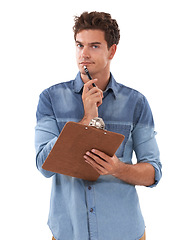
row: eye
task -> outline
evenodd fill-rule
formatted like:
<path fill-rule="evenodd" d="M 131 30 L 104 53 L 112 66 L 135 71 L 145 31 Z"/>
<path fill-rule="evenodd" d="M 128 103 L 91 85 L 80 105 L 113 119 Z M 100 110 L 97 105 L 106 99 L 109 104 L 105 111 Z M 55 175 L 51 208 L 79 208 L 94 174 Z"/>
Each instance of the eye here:
<path fill-rule="evenodd" d="M 78 49 L 79 48 L 82 48 L 84 46 L 81 44 L 77 44 Z"/>
<path fill-rule="evenodd" d="M 99 48 L 99 46 L 95 45 L 93 45 L 92 48 L 95 49 Z"/>

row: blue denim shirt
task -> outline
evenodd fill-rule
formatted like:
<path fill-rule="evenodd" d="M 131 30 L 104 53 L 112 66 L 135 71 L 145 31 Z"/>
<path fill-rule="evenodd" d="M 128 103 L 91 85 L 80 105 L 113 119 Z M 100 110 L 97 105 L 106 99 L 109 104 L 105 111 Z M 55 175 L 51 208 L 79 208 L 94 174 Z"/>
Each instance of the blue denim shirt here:
<path fill-rule="evenodd" d="M 142 237 L 145 229 L 144 220 L 140 208 L 138 197 L 135 186 L 122 181 L 112 176 L 100 176 L 96 182 L 91 182 L 47 171 L 42 169 L 42 165 L 52 148 L 65 124 L 69 121 L 79 122 L 84 117 L 84 110 L 82 100 L 82 95 L 83 83 L 79 73 L 74 80 L 58 84 L 51 87 L 45 90 L 41 93 L 37 110 L 37 124 L 35 130 L 36 164 L 40 172 L 46 177 L 52 177 L 52 185 L 50 209 L 48 224 L 54 236 L 58 240 L 136 240 Z M 150 163 L 155 169 L 155 183 L 152 187 L 158 183 L 161 177 L 161 164 L 159 158 L 159 152 L 155 137 L 153 117 L 148 103 L 145 97 L 137 91 L 116 82 L 111 73 L 109 83 L 104 93 L 103 103 L 99 108 L 99 117 L 102 117 L 106 125 L 107 130 L 119 133 L 125 135 L 125 139 L 115 154 L 122 161 L 128 164 L 132 164 L 132 156 L 134 150 L 138 163 L 143 162 Z"/>

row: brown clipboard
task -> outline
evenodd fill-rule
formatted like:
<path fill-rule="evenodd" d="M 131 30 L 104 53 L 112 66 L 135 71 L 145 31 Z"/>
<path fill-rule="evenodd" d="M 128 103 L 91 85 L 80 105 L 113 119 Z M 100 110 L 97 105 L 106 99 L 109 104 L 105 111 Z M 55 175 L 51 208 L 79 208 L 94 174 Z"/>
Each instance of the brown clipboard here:
<path fill-rule="evenodd" d="M 124 136 L 121 134 L 99 129 L 94 127 L 88 126 L 78 123 L 72 122 L 68 122 L 64 127 L 61 132 L 56 142 L 44 163 L 42 166 L 43 169 L 54 172 L 90 181 L 96 181 L 100 175 L 97 171 L 92 168 L 89 164 L 85 162 L 84 156 L 86 152 L 93 149 L 97 149 L 105 153 L 110 156 L 113 156 L 120 145 L 124 139 Z"/>

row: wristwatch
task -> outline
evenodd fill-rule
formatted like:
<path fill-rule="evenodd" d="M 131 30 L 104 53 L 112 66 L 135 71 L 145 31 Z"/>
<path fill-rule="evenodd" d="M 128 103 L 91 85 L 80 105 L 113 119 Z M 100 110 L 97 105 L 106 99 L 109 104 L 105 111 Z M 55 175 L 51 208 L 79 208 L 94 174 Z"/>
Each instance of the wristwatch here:
<path fill-rule="evenodd" d="M 89 126 L 91 126 L 95 127 L 99 129 L 103 129 L 104 131 L 105 127 L 105 124 L 102 118 L 96 117 L 94 118 L 90 121 Z"/>

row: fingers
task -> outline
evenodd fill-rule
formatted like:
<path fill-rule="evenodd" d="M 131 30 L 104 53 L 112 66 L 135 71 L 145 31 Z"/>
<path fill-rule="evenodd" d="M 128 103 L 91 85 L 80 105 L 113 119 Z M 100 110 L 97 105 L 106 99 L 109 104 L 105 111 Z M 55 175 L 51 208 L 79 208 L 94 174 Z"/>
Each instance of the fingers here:
<path fill-rule="evenodd" d="M 99 80 L 95 79 L 93 79 L 84 84 L 83 93 L 84 95 L 89 92 L 92 94 L 96 92 L 99 92 L 101 97 L 103 98 L 103 91 L 101 90 L 97 87 L 93 87 L 92 84 L 97 82 Z"/>
<path fill-rule="evenodd" d="M 89 152 L 88 150 L 84 156 L 86 163 L 90 164 L 100 175 L 110 175 L 117 176 L 115 175 L 119 172 L 121 172 L 122 163 L 115 155 L 112 157 L 111 157 L 100 151 L 95 149 L 93 149 Z"/>
<path fill-rule="evenodd" d="M 86 83 L 84 86 L 82 97 L 83 101 L 85 100 L 87 101 L 88 99 L 92 99 L 92 100 L 96 99 L 97 106 L 100 106 L 102 103 L 103 93 L 102 89 L 101 91 L 98 87 L 92 87 L 92 83 L 96 82 L 97 80 L 95 79 L 93 80 L 92 80 Z"/>
<path fill-rule="evenodd" d="M 107 161 L 109 158 L 107 158 L 107 155 L 103 152 L 100 151 L 96 149 L 92 149 L 91 152 L 95 154 L 96 155 L 97 155 L 101 158 Z"/>
<path fill-rule="evenodd" d="M 94 88 L 92 84 L 97 82 L 97 79 L 93 79 L 91 80 L 90 80 L 84 84 L 84 87 L 83 92 L 87 92 L 91 89 Z"/>
<path fill-rule="evenodd" d="M 92 104 L 97 104 L 97 108 L 98 107 L 102 104 L 102 99 L 101 95 L 97 92 L 97 93 L 92 94 L 92 98 L 91 95 L 85 97 L 85 101 L 86 101 L 91 104 L 94 105 Z"/>
<path fill-rule="evenodd" d="M 95 97 L 96 96 L 100 96 L 98 97 L 102 98 L 102 94 L 100 89 L 98 89 L 95 87 L 93 87 L 93 88 L 89 90 L 89 91 L 84 94 L 84 96 L 85 98 L 91 96 Z"/>
<path fill-rule="evenodd" d="M 82 99 L 84 107 L 84 114 L 85 120 L 86 118 L 88 123 L 92 118 L 97 117 L 98 117 L 98 108 L 102 103 L 103 94 L 102 90 L 101 90 L 97 87 L 93 87 L 92 84 L 93 83 L 97 82 L 97 79 L 93 79 L 84 84 L 83 92 L 82 95 Z"/>
<path fill-rule="evenodd" d="M 93 87 L 92 84 L 97 82 L 99 80 L 95 79 L 92 79 L 85 83 L 83 89 L 82 98 L 84 110 L 84 116 L 82 120 L 81 119 L 81 123 L 85 124 L 89 124 L 89 123 L 93 118 L 98 117 L 98 108 L 102 103 L 103 95 L 103 91 L 97 87 Z"/>
<path fill-rule="evenodd" d="M 85 162 L 87 163 L 93 167 L 100 175 L 106 175 L 108 174 L 108 170 L 106 170 L 110 167 L 107 165 L 109 165 L 106 161 L 100 158 L 96 155 L 90 152 L 87 152 L 85 156 L 84 154 Z"/>

